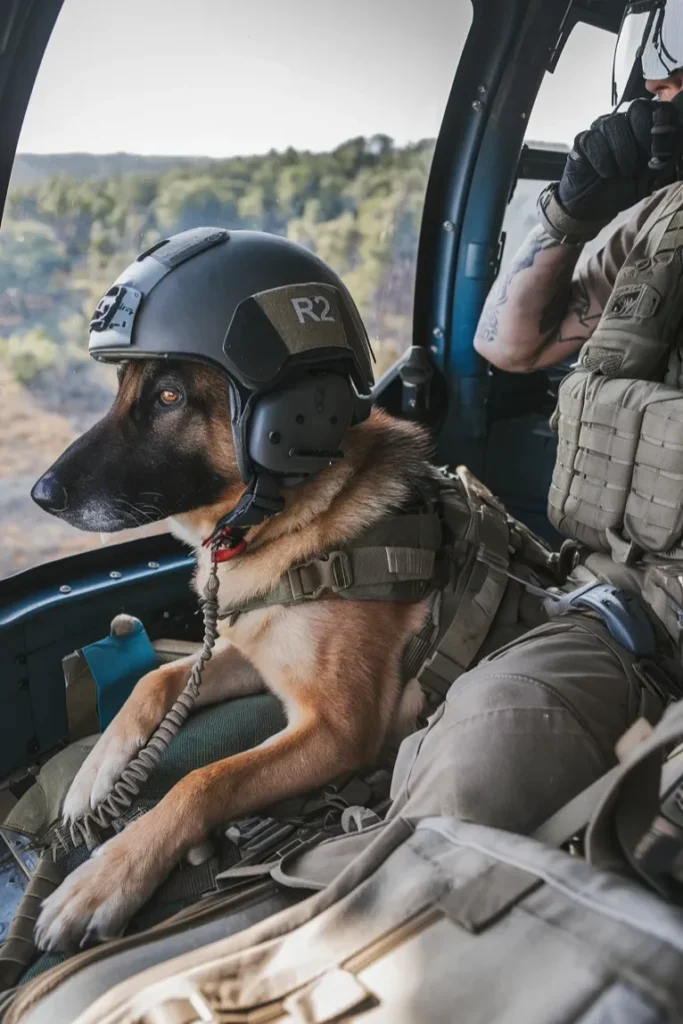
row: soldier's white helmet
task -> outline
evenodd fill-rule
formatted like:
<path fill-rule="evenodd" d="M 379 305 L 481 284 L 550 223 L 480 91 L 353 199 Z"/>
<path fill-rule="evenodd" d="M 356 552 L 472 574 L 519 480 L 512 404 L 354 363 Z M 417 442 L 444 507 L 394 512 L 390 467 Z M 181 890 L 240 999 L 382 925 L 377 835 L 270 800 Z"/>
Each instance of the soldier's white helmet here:
<path fill-rule="evenodd" d="M 613 101 L 615 105 L 647 94 L 644 89 L 644 80 L 660 80 L 668 77 L 683 66 L 683 0 L 635 0 L 626 6 L 615 52 L 613 75 Z"/>

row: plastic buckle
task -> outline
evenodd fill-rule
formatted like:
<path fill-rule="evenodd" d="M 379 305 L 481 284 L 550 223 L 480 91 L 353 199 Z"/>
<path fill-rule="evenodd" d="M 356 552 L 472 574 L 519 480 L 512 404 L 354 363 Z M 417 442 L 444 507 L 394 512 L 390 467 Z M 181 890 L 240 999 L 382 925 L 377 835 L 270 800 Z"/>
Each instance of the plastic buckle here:
<path fill-rule="evenodd" d="M 293 596 L 295 601 L 316 599 L 323 593 L 327 591 L 337 593 L 351 586 L 353 582 L 353 574 L 350 560 L 345 551 L 333 551 L 328 554 L 328 558 L 293 567 L 288 570 L 288 577 Z"/>

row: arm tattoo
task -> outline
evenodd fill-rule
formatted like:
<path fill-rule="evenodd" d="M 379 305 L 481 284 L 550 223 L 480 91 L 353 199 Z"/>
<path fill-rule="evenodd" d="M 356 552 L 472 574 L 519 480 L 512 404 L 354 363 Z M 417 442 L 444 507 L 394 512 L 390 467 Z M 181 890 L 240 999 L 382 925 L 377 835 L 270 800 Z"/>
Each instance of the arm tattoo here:
<path fill-rule="evenodd" d="M 533 230 L 520 250 L 513 259 L 506 275 L 494 287 L 485 305 L 477 332 L 485 341 L 491 343 L 495 342 L 498 331 L 498 323 L 499 311 L 507 302 L 511 281 L 522 271 L 532 267 L 538 254 L 543 251 L 557 247 L 561 244 L 546 233 L 544 229 L 539 226 Z"/>
<path fill-rule="evenodd" d="M 566 298 L 568 290 L 572 289 L 572 273 L 563 273 L 558 281 L 556 289 L 548 304 L 543 311 L 539 323 L 539 331 L 544 338 L 543 349 L 554 343 L 577 343 L 586 341 L 590 336 L 601 316 L 601 312 L 590 313 L 591 299 L 584 281 L 578 279 L 573 285 L 573 293 L 568 304 Z M 577 333 L 564 334 L 562 329 L 563 321 L 574 315 L 584 331 Z"/>
<path fill-rule="evenodd" d="M 571 264 L 561 268 L 554 283 L 552 293 L 548 302 L 542 311 L 539 321 L 539 333 L 544 339 L 544 345 L 560 333 L 562 322 L 567 314 L 574 268 Z"/>

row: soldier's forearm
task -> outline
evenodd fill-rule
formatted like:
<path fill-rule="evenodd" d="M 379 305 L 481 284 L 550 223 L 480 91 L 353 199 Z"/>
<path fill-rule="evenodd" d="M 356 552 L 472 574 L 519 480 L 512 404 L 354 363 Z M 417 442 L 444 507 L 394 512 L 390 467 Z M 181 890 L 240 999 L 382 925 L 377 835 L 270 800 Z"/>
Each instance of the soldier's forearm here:
<path fill-rule="evenodd" d="M 600 310 L 581 282 L 572 280 L 582 246 L 559 243 L 540 226 L 532 231 L 512 262 L 506 274 L 496 282 L 486 302 L 475 337 L 475 348 L 490 362 L 503 369 L 522 372 L 559 362 L 581 346 L 592 332 L 599 318 Z"/>

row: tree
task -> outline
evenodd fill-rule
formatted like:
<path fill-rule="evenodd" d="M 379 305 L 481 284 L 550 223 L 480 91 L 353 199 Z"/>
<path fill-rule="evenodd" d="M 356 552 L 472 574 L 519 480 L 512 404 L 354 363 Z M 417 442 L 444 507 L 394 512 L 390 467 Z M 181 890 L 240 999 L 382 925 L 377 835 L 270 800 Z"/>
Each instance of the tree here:
<path fill-rule="evenodd" d="M 70 267 L 65 246 L 58 238 L 54 229 L 47 224 L 32 220 L 25 221 L 5 221 L 0 232 L 0 292 L 6 292 L 12 289 L 21 289 L 34 292 L 50 291 L 53 276 L 58 269 L 65 271 Z"/>
<path fill-rule="evenodd" d="M 383 339 L 392 354 L 410 344 L 413 284 L 421 213 L 434 144 L 429 139 L 398 148 L 389 136 L 378 134 L 350 139 L 326 153 L 293 150 L 217 160 L 132 157 L 120 154 L 87 159 L 76 154 L 62 165 L 66 171 L 31 184 L 13 183 L 0 240 L 0 330 L 5 336 L 43 329 L 60 345 L 83 346 L 87 322 L 95 304 L 120 271 L 142 251 L 168 234 L 202 225 L 257 229 L 285 235 L 316 252 L 342 276 L 356 299 L 371 336 Z"/>

